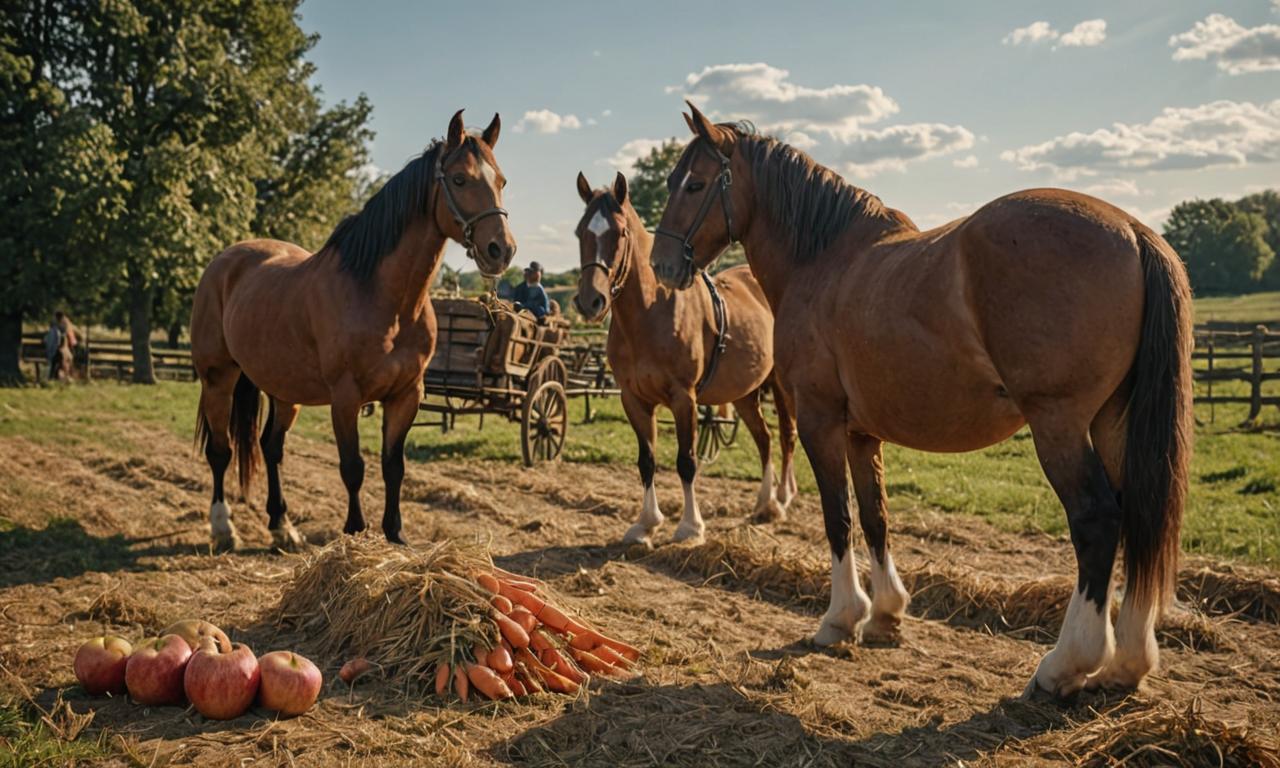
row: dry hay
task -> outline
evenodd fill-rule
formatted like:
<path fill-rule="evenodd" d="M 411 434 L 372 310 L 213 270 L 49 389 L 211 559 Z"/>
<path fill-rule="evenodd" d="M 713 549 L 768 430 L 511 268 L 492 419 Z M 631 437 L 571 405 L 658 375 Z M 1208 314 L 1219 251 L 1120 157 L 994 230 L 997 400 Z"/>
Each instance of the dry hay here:
<path fill-rule="evenodd" d="M 96 621 L 108 626 L 138 626 L 145 632 L 153 632 L 159 628 L 160 624 L 153 608 L 128 592 L 121 592 L 118 587 L 111 587 L 97 596 L 85 611 L 69 614 L 68 619 L 83 619 Z"/>
<path fill-rule="evenodd" d="M 1066 740 L 1044 749 L 1044 756 L 1065 760 L 1075 765 L 1104 767 L 1129 766 L 1135 768 L 1175 766 L 1186 768 L 1201 766 L 1220 766 L 1224 768 L 1280 768 L 1280 748 L 1271 735 L 1264 735 L 1246 726 L 1233 726 L 1204 716 L 1197 698 L 1182 710 L 1164 702 L 1147 709 L 1113 717 L 1105 714 L 1072 730 Z"/>
<path fill-rule="evenodd" d="M 985 631 L 1045 642 L 1055 641 L 1073 590 L 1073 579 L 1062 576 L 1015 582 L 955 566 L 926 565 L 899 573 L 912 598 L 909 610 L 912 615 Z M 663 546 L 643 560 L 664 565 L 679 573 L 700 575 L 707 583 L 728 586 L 790 606 L 817 612 L 830 600 L 829 569 L 806 550 L 786 545 L 754 526 L 743 526 L 694 546 Z M 1215 623 L 1201 614 L 1184 610 L 1168 612 L 1157 631 L 1164 643 L 1197 650 L 1224 650 L 1230 647 Z"/>
<path fill-rule="evenodd" d="M 1202 567 L 1180 575 L 1178 589 L 1180 599 L 1196 605 L 1205 613 L 1239 615 L 1270 623 L 1280 623 L 1280 577 L 1254 569 L 1245 569 L 1225 564 L 1216 564 L 1212 567 Z"/>
<path fill-rule="evenodd" d="M 485 547 L 447 538 L 412 550 L 387 544 L 380 535 L 364 534 L 337 539 L 298 565 L 292 580 L 268 618 L 278 626 L 300 632 L 322 657 L 339 660 L 361 655 L 403 681 L 405 692 L 424 692 L 432 685 L 434 668 L 440 663 L 452 664 L 463 659 L 462 651 L 477 644 L 491 648 L 499 642 L 495 626 L 488 616 L 490 595 L 474 582 L 473 573 L 493 568 Z"/>

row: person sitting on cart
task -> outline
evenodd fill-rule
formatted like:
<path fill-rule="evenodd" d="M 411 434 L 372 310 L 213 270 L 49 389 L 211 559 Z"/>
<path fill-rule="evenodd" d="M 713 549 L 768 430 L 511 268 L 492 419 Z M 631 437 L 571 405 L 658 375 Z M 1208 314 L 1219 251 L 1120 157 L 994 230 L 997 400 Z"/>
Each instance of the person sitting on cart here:
<path fill-rule="evenodd" d="M 542 266 L 534 260 L 524 270 L 525 282 L 515 287 L 512 296 L 516 309 L 524 309 L 532 313 L 539 322 L 543 321 L 550 311 L 550 304 L 548 296 L 540 281 L 542 277 Z"/>

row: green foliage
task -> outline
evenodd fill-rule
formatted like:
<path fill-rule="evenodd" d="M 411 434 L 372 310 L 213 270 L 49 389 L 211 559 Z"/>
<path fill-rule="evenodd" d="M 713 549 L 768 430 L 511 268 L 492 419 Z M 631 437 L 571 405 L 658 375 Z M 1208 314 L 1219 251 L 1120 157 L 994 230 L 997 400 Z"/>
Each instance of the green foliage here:
<path fill-rule="evenodd" d="M 1263 286 L 1270 289 L 1280 289 L 1280 193 L 1275 190 L 1268 190 L 1249 195 L 1236 202 L 1238 208 L 1261 217 L 1267 225 L 1266 240 L 1276 257 L 1262 277 Z"/>
<path fill-rule="evenodd" d="M 667 178 L 678 162 L 684 148 L 683 143 L 671 138 L 659 147 L 652 149 L 648 155 L 636 161 L 633 173 L 628 180 L 628 196 L 641 219 L 649 229 L 656 228 L 660 221 L 668 199 Z"/>
<path fill-rule="evenodd" d="M 1246 204 L 1247 200 L 1234 203 L 1220 199 L 1187 201 L 1174 208 L 1165 226 L 1165 237 L 1185 261 L 1194 290 L 1202 294 L 1247 292 L 1261 289 L 1275 256 L 1272 246 L 1268 244 L 1269 227 L 1267 219 L 1252 209 L 1261 209 L 1263 200 Z"/>

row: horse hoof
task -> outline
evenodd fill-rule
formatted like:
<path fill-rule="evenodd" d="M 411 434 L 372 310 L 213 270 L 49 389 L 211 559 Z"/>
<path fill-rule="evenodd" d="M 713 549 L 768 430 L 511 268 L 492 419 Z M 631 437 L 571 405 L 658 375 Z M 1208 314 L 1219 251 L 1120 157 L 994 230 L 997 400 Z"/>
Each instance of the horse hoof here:
<path fill-rule="evenodd" d="M 408 547 L 407 543 L 399 533 L 385 533 L 385 536 L 388 543 L 395 545 Z"/>
<path fill-rule="evenodd" d="M 652 548 L 652 543 L 650 537 L 651 529 L 640 523 L 636 523 L 628 529 L 623 538 L 623 543 L 628 545 L 639 544 Z"/>
<path fill-rule="evenodd" d="M 273 543 L 273 549 L 280 552 L 298 552 L 306 545 L 306 540 L 291 523 L 286 522 L 280 527 L 271 531 Z"/>
<path fill-rule="evenodd" d="M 242 546 L 242 542 L 238 534 L 233 529 L 230 532 L 219 535 L 212 536 L 211 541 L 212 548 L 215 553 L 222 553 L 234 551 L 238 549 Z"/>
<path fill-rule="evenodd" d="M 354 535 L 363 532 L 367 527 L 362 523 L 355 525 L 349 523 L 344 525 L 343 532 L 347 535 Z"/>
<path fill-rule="evenodd" d="M 757 506 L 752 517 L 752 522 L 757 524 L 768 523 L 784 520 L 786 515 L 784 506 L 775 498 L 771 497 L 766 502 Z"/>
<path fill-rule="evenodd" d="M 895 617 L 882 619 L 873 618 L 862 628 L 861 640 L 864 645 L 885 646 L 898 646 L 903 638 L 900 628 L 900 621 Z"/>
<path fill-rule="evenodd" d="M 855 642 L 857 638 L 857 630 L 844 627 L 824 621 L 813 637 L 813 643 L 820 647 L 828 647 L 844 642 Z"/>
<path fill-rule="evenodd" d="M 678 543 L 689 542 L 699 544 L 705 541 L 705 525 L 699 524 L 697 525 L 681 523 L 677 528 L 673 537 L 673 541 Z"/>

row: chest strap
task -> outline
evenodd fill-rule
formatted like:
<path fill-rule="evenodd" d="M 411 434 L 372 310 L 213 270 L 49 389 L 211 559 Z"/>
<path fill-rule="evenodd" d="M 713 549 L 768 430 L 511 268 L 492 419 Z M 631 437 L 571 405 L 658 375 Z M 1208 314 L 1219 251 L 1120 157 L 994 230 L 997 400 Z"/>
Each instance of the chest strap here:
<path fill-rule="evenodd" d="M 700 274 L 711 296 L 716 330 L 716 339 L 704 372 L 696 387 L 696 393 L 701 393 L 712 379 L 716 371 L 722 354 L 726 350 L 728 336 L 727 329 L 727 315 L 725 303 L 712 278 L 706 270 L 700 270 Z"/>

